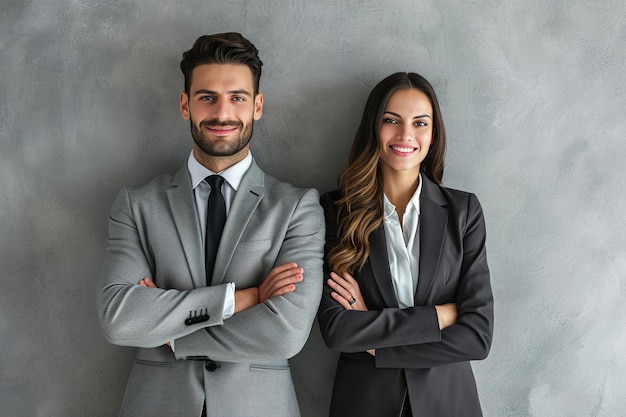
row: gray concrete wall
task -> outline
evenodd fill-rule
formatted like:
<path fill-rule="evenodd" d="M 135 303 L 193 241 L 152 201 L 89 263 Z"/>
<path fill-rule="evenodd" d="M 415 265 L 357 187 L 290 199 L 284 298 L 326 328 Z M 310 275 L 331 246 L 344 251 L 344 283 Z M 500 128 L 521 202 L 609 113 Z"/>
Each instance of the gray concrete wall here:
<path fill-rule="evenodd" d="M 379 79 L 398 70 L 418 71 L 431 80 L 439 92 L 449 137 L 445 184 L 477 193 L 484 207 L 488 229 L 488 249 L 496 302 L 496 332 L 489 359 L 474 365 L 486 416 L 626 416 L 626 314 L 625 299 L 626 147 L 626 8 L 622 0 L 500 2 L 463 0 L 203 1 L 130 0 L 88 1 L 3 0 L 0 9 L 0 272 L 0 416 L 114 416 L 118 411 L 133 351 L 107 344 L 101 334 L 94 310 L 94 283 L 104 255 L 108 210 L 120 186 L 142 183 L 158 173 L 177 168 L 187 156 L 191 143 L 188 126 L 178 115 L 178 99 L 183 80 L 178 68 L 181 55 L 200 34 L 238 30 L 255 42 L 265 63 L 261 86 L 266 104 L 263 119 L 256 125 L 253 152 L 260 164 L 279 177 L 324 191 L 332 188 L 343 165 L 368 92 Z M 305 416 L 322 416 L 333 371 L 328 356 L 316 338 L 294 363 Z"/>

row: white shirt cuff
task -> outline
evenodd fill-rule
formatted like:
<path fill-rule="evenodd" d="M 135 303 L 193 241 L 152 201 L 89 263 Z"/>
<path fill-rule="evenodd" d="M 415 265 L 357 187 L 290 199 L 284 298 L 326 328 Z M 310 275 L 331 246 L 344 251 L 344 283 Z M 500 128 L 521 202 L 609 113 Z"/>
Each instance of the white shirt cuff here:
<path fill-rule="evenodd" d="M 235 283 L 231 282 L 226 284 L 227 286 L 223 311 L 223 320 L 226 320 L 234 315 L 235 302 L 234 297 L 235 287 Z"/>

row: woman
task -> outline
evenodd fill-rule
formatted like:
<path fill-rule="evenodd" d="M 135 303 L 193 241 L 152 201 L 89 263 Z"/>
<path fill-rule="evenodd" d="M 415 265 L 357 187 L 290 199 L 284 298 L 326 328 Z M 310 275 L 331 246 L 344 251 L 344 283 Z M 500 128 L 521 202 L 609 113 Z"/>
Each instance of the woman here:
<path fill-rule="evenodd" d="M 485 247 L 485 225 L 480 205 L 475 195 L 441 187 L 444 166 L 445 132 L 437 99 L 431 84 L 417 73 L 396 73 L 382 80 L 370 93 L 349 157 L 349 164 L 340 177 L 340 189 L 322 196 L 327 228 L 325 272 L 327 279 L 318 315 L 322 334 L 329 348 L 342 352 L 337 367 L 330 413 L 330 417 L 445 416 L 482 416 L 470 361 L 486 358 L 491 345 L 493 322 L 493 301 Z"/>

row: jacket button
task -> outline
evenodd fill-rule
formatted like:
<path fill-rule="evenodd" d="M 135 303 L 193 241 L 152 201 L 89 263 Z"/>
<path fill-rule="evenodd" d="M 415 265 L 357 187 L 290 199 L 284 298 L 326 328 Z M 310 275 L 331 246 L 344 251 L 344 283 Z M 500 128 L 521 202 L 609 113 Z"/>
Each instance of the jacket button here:
<path fill-rule="evenodd" d="M 213 361 L 207 361 L 205 365 L 205 369 L 210 372 L 214 372 L 219 366 Z"/>

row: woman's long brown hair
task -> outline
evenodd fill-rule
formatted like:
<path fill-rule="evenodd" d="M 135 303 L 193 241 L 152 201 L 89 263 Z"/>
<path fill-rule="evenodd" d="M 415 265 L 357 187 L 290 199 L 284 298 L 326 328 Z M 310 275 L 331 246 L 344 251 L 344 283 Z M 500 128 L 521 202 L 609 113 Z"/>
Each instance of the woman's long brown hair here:
<path fill-rule="evenodd" d="M 433 110 L 433 137 L 429 151 L 421 165 L 421 171 L 437 184 L 441 184 L 444 169 L 445 143 L 445 131 L 438 102 L 433 88 L 427 80 L 418 74 L 398 72 L 389 76 L 376 85 L 368 97 L 360 124 L 355 137 L 349 157 L 349 164 L 340 176 L 340 184 L 341 198 L 335 203 L 338 207 L 338 223 L 336 240 L 337 244 L 330 250 L 327 260 L 331 270 L 341 274 L 345 272 L 353 274 L 362 268 L 370 253 L 369 235 L 383 222 L 383 182 L 380 161 L 381 152 L 379 134 L 383 114 L 390 97 L 396 90 L 414 88 L 424 93 L 430 100 Z"/>

